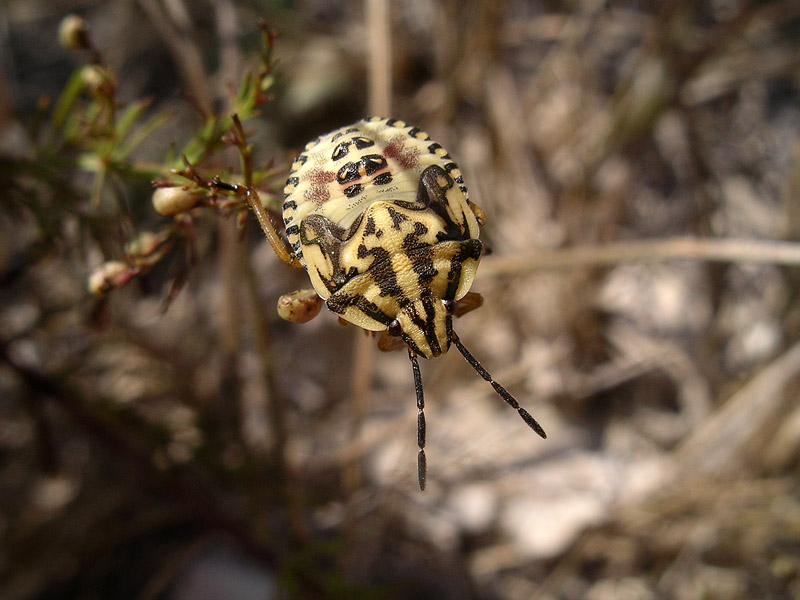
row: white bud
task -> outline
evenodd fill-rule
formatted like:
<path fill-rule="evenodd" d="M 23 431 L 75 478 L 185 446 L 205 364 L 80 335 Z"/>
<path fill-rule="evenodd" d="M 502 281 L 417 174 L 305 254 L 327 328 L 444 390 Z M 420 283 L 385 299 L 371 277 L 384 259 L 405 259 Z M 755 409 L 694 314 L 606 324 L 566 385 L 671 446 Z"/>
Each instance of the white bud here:
<path fill-rule="evenodd" d="M 154 208 L 159 214 L 167 216 L 175 215 L 192 209 L 199 202 L 199 196 L 190 192 L 182 187 L 160 187 L 155 190 L 152 196 L 152 201 Z"/>
<path fill-rule="evenodd" d="M 59 42 L 64 49 L 71 50 L 81 50 L 89 47 L 88 27 L 84 19 L 77 15 L 71 14 L 64 17 L 59 25 L 58 34 Z"/>
<path fill-rule="evenodd" d="M 88 278 L 88 290 L 95 296 L 102 297 L 115 288 L 125 283 L 130 279 L 131 271 L 131 267 L 125 263 L 120 261 L 107 261 L 95 269 Z"/>

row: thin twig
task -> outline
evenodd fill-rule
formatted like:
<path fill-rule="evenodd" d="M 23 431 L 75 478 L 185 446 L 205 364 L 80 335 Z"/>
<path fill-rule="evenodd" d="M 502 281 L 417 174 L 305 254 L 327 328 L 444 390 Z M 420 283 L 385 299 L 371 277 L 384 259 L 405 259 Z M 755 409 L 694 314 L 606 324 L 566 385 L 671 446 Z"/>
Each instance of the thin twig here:
<path fill-rule="evenodd" d="M 207 83 L 209 79 L 205 70 L 201 53 L 198 48 L 171 20 L 156 0 L 138 0 L 139 4 L 148 16 L 151 23 L 171 53 L 175 62 L 197 103 L 206 113 L 210 112 L 211 104 L 211 97 Z"/>
<path fill-rule="evenodd" d="M 694 260 L 714 262 L 775 264 L 787 266 L 800 266 L 800 243 L 769 240 L 735 239 L 709 239 L 686 237 L 679 237 L 648 241 L 627 241 L 598 246 L 575 247 L 555 250 L 545 249 L 531 253 L 501 256 L 489 256 L 482 260 L 481 276 L 499 276 L 522 275 L 544 270 L 557 269 L 603 267 L 626 263 L 645 262 L 662 262 L 668 260 Z"/>
<path fill-rule="evenodd" d="M 392 71 L 391 56 L 391 24 L 389 4 L 386 0 L 365 0 L 365 21 L 369 46 L 368 67 L 368 108 L 370 115 L 391 116 L 391 75 Z"/>

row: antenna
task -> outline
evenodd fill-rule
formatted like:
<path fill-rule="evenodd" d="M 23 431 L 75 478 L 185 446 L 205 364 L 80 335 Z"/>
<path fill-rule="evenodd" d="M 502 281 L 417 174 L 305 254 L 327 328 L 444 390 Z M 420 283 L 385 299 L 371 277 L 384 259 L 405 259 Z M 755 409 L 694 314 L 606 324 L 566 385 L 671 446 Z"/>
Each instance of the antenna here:
<path fill-rule="evenodd" d="M 418 410 L 417 429 L 417 440 L 419 448 L 418 457 L 418 481 L 420 490 L 425 490 L 427 466 L 425 451 L 426 425 L 424 410 L 424 395 L 419 364 L 416 353 L 409 346 L 408 353 L 411 362 Z M 472 354 L 466 349 L 456 334 L 452 331 L 452 341 L 467 361 L 483 379 L 490 383 L 499 396 L 507 403 L 516 410 L 525 423 L 543 438 L 547 437 L 545 431 L 530 413 L 520 406 L 517 400 L 500 384 L 494 380 L 491 376 Z"/>
<path fill-rule="evenodd" d="M 544 430 L 541 426 L 528 411 L 521 407 L 516 399 L 500 384 L 494 380 L 478 361 L 466 348 L 461 342 L 455 332 L 452 332 L 452 341 L 467 361 L 483 379 L 490 383 L 499 396 L 515 409 L 528 426 L 532 428 L 539 436 L 546 439 L 546 434 Z M 418 392 L 418 403 L 422 393 Z"/>
<path fill-rule="evenodd" d="M 418 411 L 417 430 L 417 439 L 419 448 L 418 457 L 418 481 L 420 489 L 424 491 L 426 479 L 426 456 L 424 451 L 426 431 L 426 423 L 424 413 L 424 396 L 419 365 L 416 354 L 411 348 L 408 348 L 409 359 L 411 360 Z"/>

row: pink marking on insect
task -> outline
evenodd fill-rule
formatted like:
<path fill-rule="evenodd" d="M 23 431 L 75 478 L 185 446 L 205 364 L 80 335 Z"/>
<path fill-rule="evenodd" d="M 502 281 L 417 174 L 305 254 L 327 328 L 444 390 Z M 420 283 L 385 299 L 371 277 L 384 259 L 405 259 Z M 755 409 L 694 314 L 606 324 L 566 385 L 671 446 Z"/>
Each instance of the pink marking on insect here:
<path fill-rule="evenodd" d="M 308 175 L 310 186 L 304 195 L 307 199 L 313 202 L 319 206 L 323 204 L 331 199 L 331 194 L 328 185 L 336 180 L 336 173 L 332 171 L 327 171 L 318 167 L 311 170 Z"/>
<path fill-rule="evenodd" d="M 321 186 L 332 182 L 336 180 L 336 173 L 332 171 L 326 171 L 316 167 L 309 172 L 308 176 L 312 186 Z"/>
<path fill-rule="evenodd" d="M 390 158 L 398 162 L 403 169 L 410 169 L 416 167 L 419 161 L 419 150 L 416 148 L 406 149 L 402 136 L 396 136 L 390 140 L 389 144 L 385 148 L 383 154 L 387 159 Z"/>

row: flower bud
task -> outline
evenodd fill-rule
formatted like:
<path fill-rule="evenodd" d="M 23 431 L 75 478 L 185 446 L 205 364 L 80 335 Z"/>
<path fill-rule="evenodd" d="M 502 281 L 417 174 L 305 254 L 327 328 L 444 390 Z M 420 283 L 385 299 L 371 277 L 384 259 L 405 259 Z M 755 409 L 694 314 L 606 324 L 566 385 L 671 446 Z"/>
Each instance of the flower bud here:
<path fill-rule="evenodd" d="M 185 212 L 193 208 L 199 202 L 199 196 L 190 192 L 182 187 L 160 187 L 155 190 L 152 196 L 152 202 L 155 210 L 160 214 L 166 216 L 170 216 Z"/>
<path fill-rule="evenodd" d="M 151 255 L 157 250 L 164 240 L 164 236 L 149 232 L 143 232 L 130 241 L 125 246 L 125 253 L 130 256 L 137 257 L 147 257 Z"/>
<path fill-rule="evenodd" d="M 82 82 L 87 91 L 95 96 L 108 96 L 112 94 L 116 86 L 116 82 L 113 75 L 106 69 L 100 65 L 90 64 L 83 67 L 81 71 L 81 76 Z"/>
<path fill-rule="evenodd" d="M 64 49 L 71 50 L 80 50 L 89 48 L 89 32 L 87 24 L 83 18 L 77 15 L 71 14 L 64 17 L 59 25 L 58 34 L 59 42 Z"/>
<path fill-rule="evenodd" d="M 125 263 L 120 261 L 107 261 L 96 268 L 91 274 L 88 279 L 88 290 L 94 295 L 98 297 L 103 297 L 114 289 L 128 282 L 133 275 L 131 267 Z"/>

